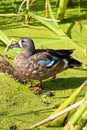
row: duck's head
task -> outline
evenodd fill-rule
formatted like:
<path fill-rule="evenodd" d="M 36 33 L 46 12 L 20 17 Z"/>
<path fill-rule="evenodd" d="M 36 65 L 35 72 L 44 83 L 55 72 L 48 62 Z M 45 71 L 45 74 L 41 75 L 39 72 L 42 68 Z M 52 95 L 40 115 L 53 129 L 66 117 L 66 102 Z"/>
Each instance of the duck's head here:
<path fill-rule="evenodd" d="M 25 53 L 29 54 L 30 55 L 34 54 L 35 50 L 35 48 L 33 40 L 27 37 L 23 37 L 19 40 L 18 41 L 18 42 L 14 44 L 9 45 L 8 48 L 8 49 L 17 48 L 19 47 L 23 49 Z"/>

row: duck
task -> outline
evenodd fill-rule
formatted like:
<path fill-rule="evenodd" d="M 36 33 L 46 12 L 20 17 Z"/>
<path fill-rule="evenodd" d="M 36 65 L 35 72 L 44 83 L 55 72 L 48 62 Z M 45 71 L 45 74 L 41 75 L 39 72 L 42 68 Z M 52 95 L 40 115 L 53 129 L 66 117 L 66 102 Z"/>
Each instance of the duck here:
<path fill-rule="evenodd" d="M 21 52 L 15 56 L 14 61 L 14 65 L 15 71 L 16 71 L 18 75 L 21 80 L 21 81 L 30 82 L 32 87 L 38 90 L 42 90 L 42 81 L 48 78 L 52 77 L 53 81 L 55 79 L 57 74 L 69 68 L 77 67 L 81 67 L 82 65 L 82 63 L 76 59 L 71 56 L 72 52 L 73 54 L 74 49 L 42 49 L 35 49 L 35 45 L 33 40 L 31 38 L 27 37 L 21 37 L 17 42 L 17 43 L 9 45 L 8 48 L 8 49 L 17 48 L 19 47 L 23 49 L 23 52 Z M 39 82 L 40 83 L 35 86 L 33 86 L 33 82 L 34 80 L 38 80 Z"/>

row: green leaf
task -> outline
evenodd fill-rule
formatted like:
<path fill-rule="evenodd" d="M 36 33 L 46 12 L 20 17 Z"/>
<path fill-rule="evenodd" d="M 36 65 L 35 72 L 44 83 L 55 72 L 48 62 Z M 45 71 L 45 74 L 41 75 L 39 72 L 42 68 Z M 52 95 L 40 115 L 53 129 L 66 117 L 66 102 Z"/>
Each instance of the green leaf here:
<path fill-rule="evenodd" d="M 52 21 L 48 21 L 41 18 L 43 17 L 38 16 L 33 13 L 29 11 L 28 14 L 34 18 L 35 19 L 39 21 L 44 25 L 54 32 L 55 33 L 60 36 L 64 36 L 66 34 L 61 30 L 60 26 L 55 26 L 55 25 Z"/>
<path fill-rule="evenodd" d="M 0 30 L 0 40 L 7 45 L 8 45 L 8 44 L 10 41 L 6 35 Z"/>
<path fill-rule="evenodd" d="M 55 44 L 59 42 L 64 42 L 66 40 L 64 39 L 59 38 L 57 39 L 52 39 L 54 40 L 50 39 L 52 40 L 49 39 L 49 41 L 47 40 L 40 42 L 39 42 L 35 44 L 36 46 L 36 47 L 48 44 L 50 44 L 54 43 Z"/>
<path fill-rule="evenodd" d="M 50 1 L 48 0 L 48 6 L 50 17 L 55 20 L 56 20 L 53 13 L 51 6 Z M 56 27 L 58 27 L 58 23 L 55 21 L 53 21 L 54 25 L 56 25 Z"/>

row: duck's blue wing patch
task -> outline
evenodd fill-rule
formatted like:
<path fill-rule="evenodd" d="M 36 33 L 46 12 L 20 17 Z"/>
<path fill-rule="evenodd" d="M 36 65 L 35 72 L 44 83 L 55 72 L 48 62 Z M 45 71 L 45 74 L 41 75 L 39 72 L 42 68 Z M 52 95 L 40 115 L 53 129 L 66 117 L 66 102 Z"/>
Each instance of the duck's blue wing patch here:
<path fill-rule="evenodd" d="M 52 66 L 54 64 L 54 60 L 50 60 L 49 59 L 45 60 L 42 60 L 38 61 L 38 64 L 43 64 L 48 67 Z"/>
<path fill-rule="evenodd" d="M 55 62 L 57 62 L 61 59 L 55 56 L 52 56 L 52 57 L 54 61 Z"/>
<path fill-rule="evenodd" d="M 40 60 L 39 59 L 38 64 L 43 64 L 47 67 L 50 67 L 55 63 L 59 61 L 59 58 L 55 56 L 52 56 L 52 60 L 48 59 L 44 60 Z"/>

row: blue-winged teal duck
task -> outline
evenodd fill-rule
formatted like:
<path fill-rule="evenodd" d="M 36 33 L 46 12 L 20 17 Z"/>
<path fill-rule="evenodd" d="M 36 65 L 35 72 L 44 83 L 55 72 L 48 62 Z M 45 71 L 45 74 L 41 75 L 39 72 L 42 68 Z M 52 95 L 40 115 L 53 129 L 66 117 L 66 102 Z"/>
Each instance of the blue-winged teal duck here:
<path fill-rule="evenodd" d="M 9 48 L 20 47 L 24 50 L 22 53 L 17 54 L 14 60 L 14 66 L 19 76 L 22 80 L 27 81 L 32 83 L 33 80 L 39 80 L 40 82 L 38 87 L 41 87 L 42 85 L 42 80 L 47 79 L 45 78 L 53 77 L 53 79 L 55 78 L 56 74 L 61 72 L 66 69 L 71 68 L 75 67 L 73 66 L 79 67 L 83 64 L 82 63 L 75 59 L 70 56 L 72 54 L 73 50 L 62 50 L 46 49 L 35 49 L 34 43 L 33 40 L 27 37 L 23 37 L 15 44 L 11 44 L 9 47 Z"/>

